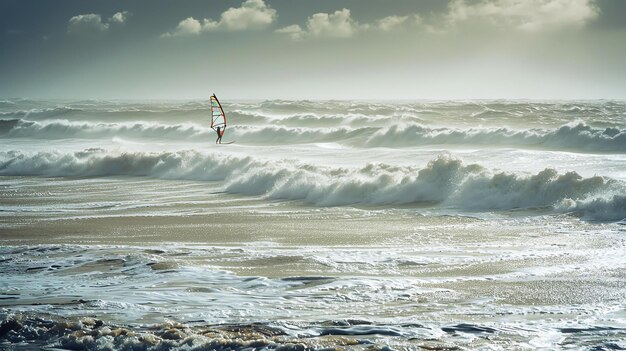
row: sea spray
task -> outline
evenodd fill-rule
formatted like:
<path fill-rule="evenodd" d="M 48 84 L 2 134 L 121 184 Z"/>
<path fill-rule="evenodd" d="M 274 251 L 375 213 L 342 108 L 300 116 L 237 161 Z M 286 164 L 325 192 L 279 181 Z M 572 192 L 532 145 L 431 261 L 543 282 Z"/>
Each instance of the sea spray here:
<path fill-rule="evenodd" d="M 318 206 L 430 204 L 473 211 L 507 210 L 529 208 L 546 208 L 556 210 L 582 210 L 587 219 L 606 219 L 607 211 L 596 209 L 600 207 L 610 207 L 611 219 L 626 218 L 626 209 L 623 205 L 623 195 L 605 201 L 607 194 L 622 195 L 626 188 L 623 182 L 599 176 L 585 178 L 574 172 L 559 174 L 556 170 L 548 168 L 534 175 L 512 174 L 503 172 L 495 173 L 477 164 L 466 165 L 459 159 L 443 156 L 434 159 L 422 168 L 389 165 L 384 163 L 372 163 L 359 168 L 333 168 L 285 160 L 267 161 L 248 157 L 226 156 L 215 153 L 203 153 L 193 150 L 157 153 L 141 152 L 109 152 L 103 149 L 90 149 L 73 153 L 51 152 L 26 153 L 14 151 L 0 153 L 0 175 L 23 176 L 69 176 L 73 177 L 142 176 L 166 179 L 224 181 L 223 189 L 232 194 L 261 195 L 270 199 L 299 200 Z M 577 205 L 563 206 L 564 201 L 574 201 Z"/>
<path fill-rule="evenodd" d="M 343 124 L 329 125 L 329 118 L 303 117 L 290 117 L 275 123 L 268 120 L 247 125 L 237 125 L 229 129 L 229 135 L 241 143 L 260 144 L 297 144 L 327 142 L 335 142 L 356 148 L 393 147 L 399 148 L 444 146 L 465 147 L 487 146 L 492 147 L 513 147 L 535 149 L 587 152 L 626 153 L 626 129 L 615 127 L 596 128 L 579 121 L 563 125 L 555 129 L 536 128 L 522 129 L 484 127 L 480 128 L 468 128 L 432 127 L 417 123 L 408 122 L 404 119 L 392 120 L 393 124 L 383 124 L 379 122 L 355 123 L 350 119 L 344 120 L 348 125 Z M 73 121 L 61 119 L 51 119 L 44 121 L 34 121 L 22 119 L 0 119 L 0 138 L 64 139 L 70 138 L 83 139 L 122 137 L 137 140 L 182 140 L 200 143 L 210 141 L 215 134 L 208 126 L 193 122 L 169 124 L 154 121 L 120 122 Z"/>

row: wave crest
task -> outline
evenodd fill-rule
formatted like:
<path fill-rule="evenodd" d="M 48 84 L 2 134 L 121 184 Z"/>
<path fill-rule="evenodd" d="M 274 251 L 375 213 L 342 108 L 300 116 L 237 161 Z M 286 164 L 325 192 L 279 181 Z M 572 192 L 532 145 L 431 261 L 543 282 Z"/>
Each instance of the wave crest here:
<path fill-rule="evenodd" d="M 183 124 L 165 124 L 149 122 L 135 122 L 113 123 L 57 120 L 42 122 L 19 119 L 0 120 L 0 135 L 9 138 L 36 138 L 47 139 L 120 137 L 164 139 L 174 139 L 185 140 L 189 138 L 207 137 L 214 132 L 209 128 L 203 128 L 191 123 Z"/>
<path fill-rule="evenodd" d="M 626 130 L 613 127 L 601 128 L 594 128 L 581 122 L 575 124 L 568 124 L 555 129 L 538 129 L 516 130 L 505 128 L 479 128 L 465 129 L 443 128 L 429 128 L 421 125 L 393 126 L 377 131 L 367 141 L 368 146 L 391 146 L 400 147 L 439 144 L 437 145 L 458 145 L 521 146 L 561 150 L 626 152 Z"/>
<path fill-rule="evenodd" d="M 540 208 L 562 212 L 580 211 L 585 219 L 604 220 L 618 220 L 626 217 L 625 185 L 618 181 L 598 176 L 585 178 L 574 172 L 561 174 L 550 168 L 530 176 L 505 173 L 494 174 L 477 164 L 466 165 L 458 159 L 441 156 L 431 161 L 422 169 L 381 164 L 368 164 L 360 168 L 332 168 L 300 163 L 288 160 L 274 161 L 255 160 L 250 157 L 240 157 L 201 153 L 193 150 L 174 152 L 150 153 L 110 153 L 101 149 L 90 149 L 75 153 L 45 152 L 26 154 L 19 151 L 0 152 L 0 175 L 25 176 L 144 176 L 172 179 L 223 181 L 224 191 L 231 193 L 260 196 L 282 200 L 299 200 L 318 206 L 360 205 L 403 205 L 410 204 L 433 205 L 475 211 L 530 209 Z"/>
<path fill-rule="evenodd" d="M 413 147 L 439 145 L 517 147 L 584 152 L 608 152 L 621 153 L 626 152 L 626 130 L 614 127 L 595 128 L 581 122 L 564 125 L 556 129 L 529 129 L 517 130 L 505 128 L 473 128 L 467 129 L 445 128 L 435 128 L 411 123 L 405 124 L 406 119 L 393 119 L 400 124 L 389 127 L 380 127 L 380 122 L 361 123 L 363 119 L 372 119 L 369 117 L 357 116 L 338 124 L 338 118 L 313 115 L 296 115 L 274 122 L 261 125 L 235 125 L 230 127 L 228 134 L 242 143 L 267 143 L 280 144 L 313 143 L 332 141 L 355 147 Z M 113 123 L 63 120 L 35 121 L 20 119 L 0 120 L 0 136 L 7 138 L 38 138 L 43 139 L 88 138 L 104 138 L 119 137 L 139 139 L 163 139 L 193 141 L 213 140 L 214 132 L 208 127 L 193 123 L 168 124 L 142 121 Z M 359 121 L 357 128 L 350 127 L 355 121 Z M 265 118 L 255 115 L 248 118 Z M 308 126 L 293 126 L 301 124 Z"/>

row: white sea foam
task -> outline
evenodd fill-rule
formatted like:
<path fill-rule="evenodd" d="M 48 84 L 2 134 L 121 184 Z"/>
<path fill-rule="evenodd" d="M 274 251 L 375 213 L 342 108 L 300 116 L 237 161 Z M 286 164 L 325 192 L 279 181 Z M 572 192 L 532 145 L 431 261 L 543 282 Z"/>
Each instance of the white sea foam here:
<path fill-rule="evenodd" d="M 518 130 L 507 128 L 473 128 L 469 129 L 447 128 L 431 128 L 420 125 L 394 126 L 378 131 L 369 138 L 367 144 L 371 146 L 404 146 L 427 145 L 472 145 L 529 147 L 556 150 L 601 151 L 626 152 L 626 130 L 612 127 L 602 128 L 594 128 L 582 122 L 563 125 L 557 129 L 538 129 L 540 128 Z"/>
<path fill-rule="evenodd" d="M 236 144 L 215 146 L 215 133 L 208 127 L 208 101 L 157 102 L 0 100 L 0 260 L 0 344 L 10 348 L 141 349 L 302 349 L 304 344 L 312 349 L 423 348 L 497 349 L 506 348 L 620 348 L 625 334 L 623 312 L 624 226 L 626 222 L 626 155 L 624 143 L 626 103 L 622 101 L 573 101 L 569 102 L 485 101 L 377 102 L 365 101 L 223 101 L 230 123 L 225 139 Z M 288 335 L 272 336 L 276 328 Z M 164 318 L 190 323 L 162 322 Z M 83 316 L 102 316 L 100 321 Z"/>
<path fill-rule="evenodd" d="M 213 132 L 210 128 L 202 127 L 192 123 L 178 124 L 174 125 L 143 121 L 139 122 L 112 123 L 62 120 L 50 120 L 42 122 L 15 119 L 11 120 L 0 120 L 0 136 L 11 138 L 65 139 L 70 138 L 101 138 L 122 137 L 180 139 L 207 137 Z"/>
<path fill-rule="evenodd" d="M 614 127 L 595 128 L 580 122 L 567 124 L 555 129 L 472 128 L 468 129 L 450 128 L 435 128 L 417 124 L 400 122 L 389 127 L 372 126 L 358 127 L 338 125 L 334 126 L 328 125 L 330 117 L 302 116 L 288 118 L 277 124 L 270 124 L 265 126 L 241 125 L 229 128 L 229 135 L 242 143 L 266 143 L 282 144 L 327 142 L 332 141 L 356 147 L 371 147 L 384 146 L 397 147 L 453 145 L 463 147 L 489 146 L 533 148 L 540 149 L 591 152 L 605 152 L 622 153 L 626 152 L 626 130 Z M 209 127 L 193 123 L 168 124 L 142 121 L 113 123 L 63 120 L 31 121 L 20 119 L 0 120 L 0 136 L 10 138 L 64 139 L 69 138 L 107 138 L 118 137 L 129 138 L 197 141 L 213 140 L 214 133 Z M 303 120 L 311 122 L 305 127 L 293 127 L 291 123 L 299 123 Z M 321 125 L 315 126 L 318 121 Z"/>
<path fill-rule="evenodd" d="M 570 211 L 576 214 L 581 214 L 583 219 L 606 221 L 618 221 L 626 219 L 626 192 L 622 192 L 621 194 L 610 194 L 604 197 L 600 197 L 582 200 L 577 200 L 567 199 L 562 201 L 557 207 L 559 209 L 565 211 Z"/>
<path fill-rule="evenodd" d="M 31 154 L 14 151 L 0 153 L 0 174 L 18 176 L 144 176 L 168 179 L 182 179 L 224 181 L 224 190 L 231 193 L 250 195 L 261 195 L 271 199 L 298 200 L 318 206 L 331 206 L 361 204 L 382 205 L 425 204 L 479 211 L 543 208 L 569 212 L 581 211 L 585 219 L 618 220 L 626 217 L 626 209 L 623 194 L 626 188 L 622 182 L 599 176 L 584 178 L 574 172 L 561 174 L 549 168 L 533 175 L 494 173 L 477 164 L 466 165 L 460 160 L 443 156 L 433 160 L 425 168 L 403 167 L 377 163 L 358 168 L 332 168 L 286 160 L 266 161 L 258 159 L 192 151 L 150 153 L 138 152 L 118 153 L 97 149 L 71 153 L 43 152 Z"/>

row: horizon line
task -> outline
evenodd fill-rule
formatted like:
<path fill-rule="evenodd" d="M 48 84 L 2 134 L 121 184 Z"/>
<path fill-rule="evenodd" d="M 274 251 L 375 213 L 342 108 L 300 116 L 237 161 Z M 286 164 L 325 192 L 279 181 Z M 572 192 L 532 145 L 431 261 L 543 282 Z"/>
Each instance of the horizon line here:
<path fill-rule="evenodd" d="M 231 98 L 227 96 L 224 100 L 237 101 L 335 101 L 369 101 L 392 102 L 431 102 L 454 101 L 523 101 L 546 102 L 590 101 L 626 101 L 626 97 L 622 98 L 524 98 L 504 98 L 500 97 L 486 98 L 375 98 L 278 98 L 272 98 L 268 97 L 264 98 L 255 98 L 237 97 Z M 199 97 L 181 98 L 118 98 L 120 97 L 111 98 L 64 97 L 0 97 L 0 100 L 8 101 L 15 100 L 52 101 L 71 101 L 75 102 L 82 101 L 109 101 L 132 102 L 141 102 L 145 101 L 154 102 L 160 101 L 164 102 L 189 101 L 198 101 L 207 100 L 212 96 L 208 94 L 206 98 Z"/>

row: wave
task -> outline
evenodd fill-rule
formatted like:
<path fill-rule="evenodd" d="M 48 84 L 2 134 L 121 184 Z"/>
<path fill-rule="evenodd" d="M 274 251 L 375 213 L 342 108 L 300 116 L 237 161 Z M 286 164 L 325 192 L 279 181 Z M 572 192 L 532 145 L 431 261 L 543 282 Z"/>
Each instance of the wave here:
<path fill-rule="evenodd" d="M 297 127 L 297 128 L 282 126 L 271 126 L 262 128 L 244 127 L 239 127 L 229 132 L 231 136 L 241 142 L 256 144 L 298 144 L 305 143 L 336 142 L 346 144 L 352 146 L 359 146 L 363 144 L 367 137 L 376 131 L 375 127 L 356 128 L 342 127 L 315 128 Z"/>
<path fill-rule="evenodd" d="M 224 105 L 228 111 L 240 110 L 255 113 L 266 113 L 279 115 L 308 114 L 338 115 L 359 114 L 366 116 L 391 116 L 395 114 L 412 113 L 434 114 L 438 116 L 466 117 L 497 118 L 505 116 L 525 117 L 544 117 L 565 119 L 592 117 L 597 120 L 606 117 L 622 117 L 626 106 L 626 101 L 541 101 L 507 100 L 409 101 L 391 101 L 387 102 L 366 100 L 361 101 L 339 100 L 326 100 L 322 101 L 298 100 L 235 101 L 224 99 Z M 6 112 L 30 114 L 46 111 L 80 110 L 87 113 L 92 112 L 179 112 L 200 111 L 207 113 L 210 105 L 208 100 L 178 101 L 156 100 L 152 101 L 56 100 L 0 99 L 0 108 Z"/>
<path fill-rule="evenodd" d="M 421 124 L 403 123 L 406 120 L 388 119 L 396 124 L 390 127 L 381 127 L 373 123 L 362 123 L 370 117 L 353 117 L 344 121 L 347 125 L 332 125 L 340 122 L 341 118 L 310 115 L 298 115 L 268 124 L 233 125 L 229 130 L 228 135 L 242 143 L 281 144 L 335 142 L 354 147 L 416 147 L 438 145 L 445 145 L 499 147 L 516 147 L 583 152 L 608 152 L 619 153 L 626 152 L 626 130 L 614 127 L 596 128 L 581 122 L 567 124 L 555 129 L 546 129 L 472 128 L 468 129 L 427 127 Z M 21 119 L 0 120 L 0 136 L 6 138 L 28 138 L 51 139 L 84 138 L 84 139 L 121 137 L 131 138 L 165 139 L 187 141 L 205 141 L 213 139 L 214 133 L 210 128 L 194 123 L 169 124 L 145 121 L 112 123 L 62 120 L 32 121 Z M 362 126 L 353 128 L 352 124 L 357 124 Z M 250 118 L 264 118 L 258 116 Z M 300 124 L 307 126 L 293 126 Z"/>
<path fill-rule="evenodd" d="M 148 120 L 160 120 L 165 121 L 180 118 L 206 121 L 208 117 L 207 107 L 147 106 L 142 105 L 102 106 L 96 106 L 92 108 L 83 105 L 75 106 L 63 106 L 38 108 L 0 112 L 0 119 L 25 119 L 39 121 L 43 121 L 47 119 L 67 119 L 97 121 L 108 121 Z"/>
<path fill-rule="evenodd" d="M 151 122 L 106 123 L 100 122 L 74 122 L 66 120 L 56 120 L 41 122 L 18 119 L 0 120 L 0 136 L 7 138 L 29 138 L 52 139 L 82 138 L 123 137 L 148 138 L 161 139 L 161 138 L 182 140 L 201 137 L 208 138 L 212 130 L 208 128 L 203 128 L 191 123 L 170 125 Z"/>
<path fill-rule="evenodd" d="M 541 209 L 559 212 L 575 212 L 590 220 L 618 220 L 626 217 L 625 183 L 599 176 L 585 178 L 574 172 L 561 174 L 549 168 L 531 176 L 506 173 L 493 173 L 477 164 L 464 165 L 460 160 L 447 157 L 438 157 L 422 168 L 393 166 L 381 163 L 369 164 L 360 168 L 334 168 L 300 163 L 292 160 L 264 161 L 246 157 L 227 156 L 190 150 L 177 152 L 147 153 L 140 152 L 124 153 L 110 153 L 102 149 L 91 149 L 73 153 L 43 152 L 28 154 L 18 151 L 0 152 L 0 175 L 15 176 L 71 176 L 75 177 L 130 176 L 143 176 L 172 179 L 223 181 L 223 190 L 229 193 L 258 196 L 279 200 L 298 200 L 317 206 L 369 205 L 388 206 L 417 204 L 472 211 L 504 211 L 520 209 Z"/>
<path fill-rule="evenodd" d="M 371 136 L 367 142 L 368 146 L 388 146 L 399 147 L 429 145 L 475 145 L 520 147 L 521 146 L 553 150 L 592 151 L 626 152 L 626 130 L 613 127 L 601 128 L 594 128 L 582 122 L 572 124 L 567 124 L 555 129 L 534 129 L 518 130 L 506 128 L 478 128 L 466 129 L 444 128 L 431 128 L 420 125 L 394 126 L 380 130 Z"/>
<path fill-rule="evenodd" d="M 203 127 L 193 123 L 177 124 L 165 124 L 153 122 L 134 122 L 114 123 L 92 122 L 73 122 L 66 120 L 56 120 L 41 122 L 13 119 L 11 120 L 0 120 L 0 136 L 7 138 L 69 139 L 74 138 L 86 139 L 123 137 L 133 139 L 146 139 L 188 141 L 212 141 L 215 137 L 215 133 L 210 127 Z M 347 128 L 291 128 L 283 126 L 258 127 L 252 126 L 237 126 L 229 129 L 229 136 L 243 142 L 260 144 L 311 143 L 335 141 L 349 142 L 352 138 L 363 135 L 363 140 L 370 134 L 374 132 L 374 128 L 351 129 Z"/>
<path fill-rule="evenodd" d="M 561 210 L 581 216 L 583 220 L 610 221 L 618 221 L 626 219 L 626 195 L 612 195 L 612 196 L 596 198 L 585 200 L 574 200 L 568 199 L 561 202 L 557 208 Z"/>
<path fill-rule="evenodd" d="M 4 112 L 0 112 L 0 118 L 4 119 L 11 118 L 26 118 L 37 119 L 54 118 L 67 117 L 75 115 L 81 112 L 82 110 L 75 108 L 63 106 L 64 107 L 50 107 L 36 108 L 25 110 L 19 110 Z"/>

